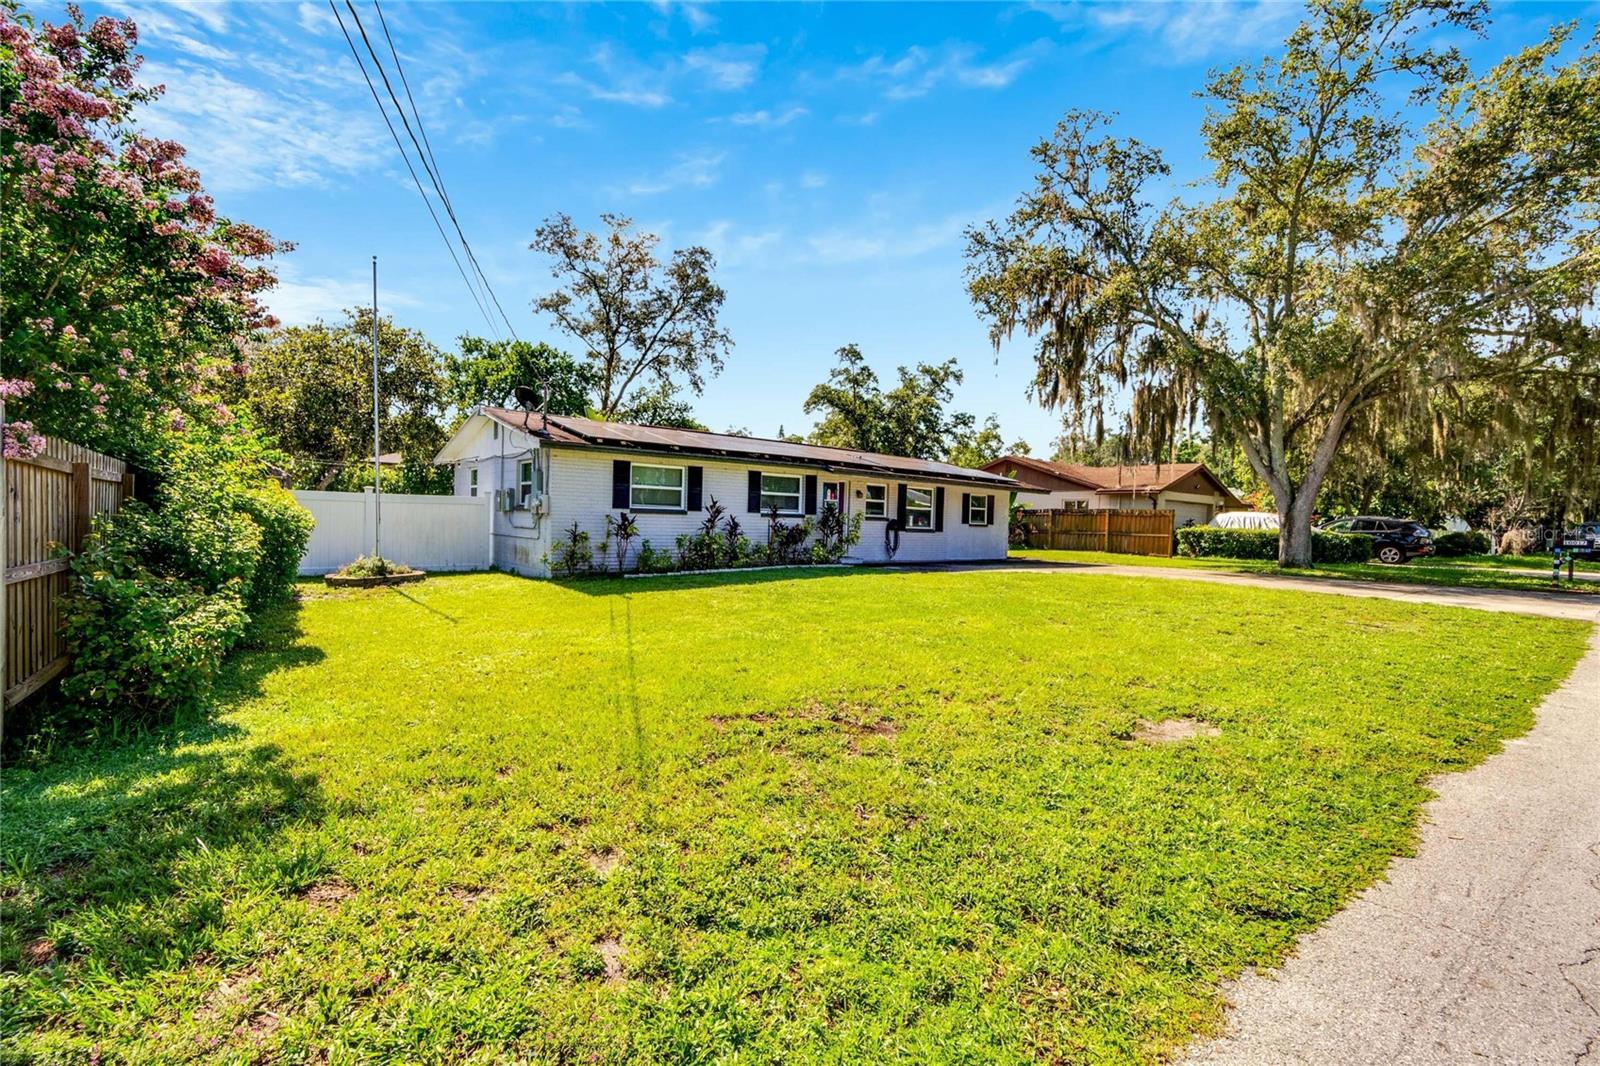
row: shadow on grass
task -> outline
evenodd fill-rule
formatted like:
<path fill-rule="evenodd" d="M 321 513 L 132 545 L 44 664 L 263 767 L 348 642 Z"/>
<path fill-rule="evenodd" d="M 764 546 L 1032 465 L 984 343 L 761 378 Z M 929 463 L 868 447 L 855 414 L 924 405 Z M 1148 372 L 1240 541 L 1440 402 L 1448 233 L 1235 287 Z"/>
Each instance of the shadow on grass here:
<path fill-rule="evenodd" d="M 223 920 L 224 900 L 238 892 L 295 892 L 319 878 L 325 863 L 315 849 L 281 839 L 293 826 L 318 823 L 325 807 L 315 776 L 295 771 L 275 745 L 252 742 L 247 733 L 215 716 L 258 692 L 269 674 L 318 662 L 321 650 L 298 645 L 297 606 L 267 615 L 251 643 L 226 663 L 209 712 L 122 740 L 101 740 L 36 766 L 8 768 L 0 795 L 0 972 L 28 972 L 65 963 L 82 972 L 107 972 L 129 977 L 152 969 L 177 967 L 209 950 Z"/>

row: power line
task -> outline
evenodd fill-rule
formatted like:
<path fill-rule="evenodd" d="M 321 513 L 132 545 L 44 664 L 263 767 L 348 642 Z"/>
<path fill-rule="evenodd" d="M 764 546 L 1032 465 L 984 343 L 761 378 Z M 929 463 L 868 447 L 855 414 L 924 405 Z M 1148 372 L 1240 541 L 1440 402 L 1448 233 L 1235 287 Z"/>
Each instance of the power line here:
<path fill-rule="evenodd" d="M 442 240 L 445 244 L 458 272 L 473 298 L 489 329 L 499 339 L 500 333 L 456 253 L 454 246 L 437 215 L 427 194 L 423 189 L 409 157 L 369 76 L 352 39 L 345 26 L 333 0 L 329 0 L 329 5 L 337 21 L 384 121 Z"/>
<path fill-rule="evenodd" d="M 425 160 L 425 167 L 461 240 L 462 244 L 483 288 L 514 339 L 518 339 L 516 332 L 479 263 L 459 224 L 439 166 L 409 86 L 402 62 L 387 27 L 386 19 L 377 0 L 372 1 L 377 14 L 397 72 L 399 76 L 426 153 Z M 364 29 L 349 0 L 346 0 L 347 7 L 351 7 L 352 14 L 371 54 L 371 43 L 367 41 Z M 399 104 L 386 77 L 384 83 L 399 110 Z M 384 73 L 374 54 L 374 61 L 379 67 L 380 77 Z M 404 111 L 401 110 L 402 122 L 405 123 Z M 408 135 L 410 129 L 407 123 Z"/>
<path fill-rule="evenodd" d="M 351 14 L 358 31 L 378 73 L 426 172 L 445 209 L 478 280 L 514 339 L 517 335 L 496 296 L 463 231 L 436 165 L 429 162 L 432 158 L 431 145 L 425 150 L 414 131 L 403 107 L 351 1 L 345 0 L 346 7 Z M 399 58 L 390 39 L 390 47 L 398 73 L 404 78 Z M 421 128 L 420 114 L 417 114 L 417 127 Z M 410 93 L 407 85 L 406 91 L 409 100 Z M 415 112 L 414 99 L 411 104 Z M 421 136 L 426 139 L 425 130 Z"/>

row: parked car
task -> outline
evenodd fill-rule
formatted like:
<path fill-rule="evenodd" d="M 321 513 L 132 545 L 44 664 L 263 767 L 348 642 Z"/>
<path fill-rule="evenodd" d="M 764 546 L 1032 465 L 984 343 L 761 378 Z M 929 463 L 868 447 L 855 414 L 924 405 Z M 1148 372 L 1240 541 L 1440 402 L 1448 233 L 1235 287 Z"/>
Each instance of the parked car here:
<path fill-rule="evenodd" d="M 1373 541 L 1373 552 L 1378 561 L 1392 565 L 1402 564 L 1413 558 L 1431 555 L 1436 551 L 1431 535 L 1425 526 L 1413 520 L 1380 516 L 1355 516 L 1328 521 L 1319 527 L 1323 531 L 1337 533 L 1352 533 L 1368 535 Z"/>

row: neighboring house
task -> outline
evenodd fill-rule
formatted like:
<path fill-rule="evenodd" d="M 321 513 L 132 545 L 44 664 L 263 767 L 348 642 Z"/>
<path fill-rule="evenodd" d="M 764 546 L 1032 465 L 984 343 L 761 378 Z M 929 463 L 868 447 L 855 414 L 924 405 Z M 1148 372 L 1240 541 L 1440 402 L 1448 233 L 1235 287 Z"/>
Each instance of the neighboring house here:
<path fill-rule="evenodd" d="M 626 511 L 638 517 L 639 534 L 632 551 L 647 539 L 655 550 L 676 551 L 676 537 L 697 532 L 713 497 L 738 519 L 745 535 L 758 544 L 767 540 L 769 508 L 776 503 L 786 521 L 800 521 L 830 501 L 840 505 L 846 518 L 862 515 L 861 540 L 846 556 L 851 562 L 1003 560 L 1007 551 L 1007 503 L 1016 483 L 1004 476 L 939 462 L 757 438 L 484 408 L 472 413 L 436 456 L 435 463 L 454 465 L 455 496 L 484 496 L 493 501 L 494 564 L 533 577 L 547 575 L 546 554 L 575 521 L 597 547 L 606 535 L 606 516 Z"/>
<path fill-rule="evenodd" d="M 1054 462 L 1011 454 L 984 465 L 983 470 L 1013 476 L 1024 487 L 1017 493 L 1017 502 L 1034 509 L 1165 509 L 1174 511 L 1174 528 L 1208 523 L 1218 512 L 1248 507 L 1202 463 L 1178 463 L 1099 467 Z"/>

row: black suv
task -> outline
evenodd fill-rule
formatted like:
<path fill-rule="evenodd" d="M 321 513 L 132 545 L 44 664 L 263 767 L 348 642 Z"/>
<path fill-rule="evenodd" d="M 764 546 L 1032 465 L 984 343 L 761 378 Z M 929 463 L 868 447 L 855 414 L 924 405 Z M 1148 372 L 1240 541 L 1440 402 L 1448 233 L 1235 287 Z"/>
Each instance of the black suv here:
<path fill-rule="evenodd" d="M 1435 548 L 1427 527 L 1413 520 L 1378 516 L 1357 516 L 1332 520 L 1318 527 L 1323 531 L 1338 533 L 1352 533 L 1368 535 L 1373 540 L 1374 554 L 1378 561 L 1387 564 L 1401 564 L 1415 557 L 1433 555 Z"/>

